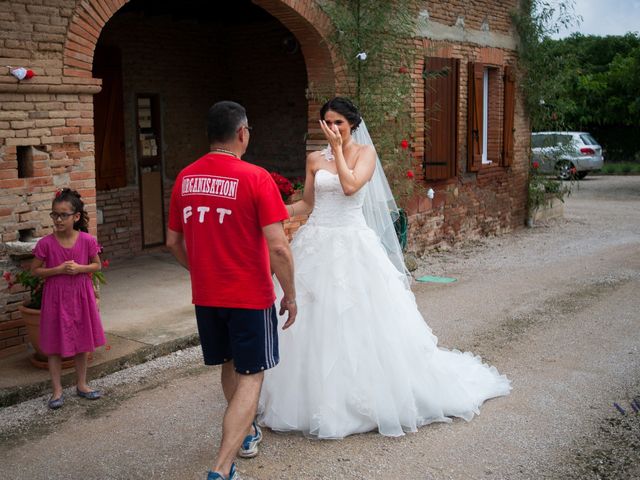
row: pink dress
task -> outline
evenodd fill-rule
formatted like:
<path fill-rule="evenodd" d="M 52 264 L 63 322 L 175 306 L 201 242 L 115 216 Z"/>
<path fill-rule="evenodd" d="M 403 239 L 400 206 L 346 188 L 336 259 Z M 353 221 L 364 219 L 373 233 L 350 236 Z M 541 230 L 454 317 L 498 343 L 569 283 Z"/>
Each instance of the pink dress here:
<path fill-rule="evenodd" d="M 43 352 L 49 355 L 58 355 L 69 357 L 84 352 L 92 352 L 97 347 L 105 344 L 105 337 L 96 303 L 92 282 L 89 274 L 68 275 L 64 274 L 45 278 L 42 300 L 40 330 L 40 345 Z M 73 260 L 80 265 L 88 265 L 93 257 L 99 253 L 99 247 L 96 239 L 87 233 L 79 232 L 77 240 L 71 248 L 63 248 L 52 233 L 42 238 L 37 244 L 33 252 L 36 257 L 44 261 L 44 266 L 48 268 L 55 267 L 68 260 Z"/>

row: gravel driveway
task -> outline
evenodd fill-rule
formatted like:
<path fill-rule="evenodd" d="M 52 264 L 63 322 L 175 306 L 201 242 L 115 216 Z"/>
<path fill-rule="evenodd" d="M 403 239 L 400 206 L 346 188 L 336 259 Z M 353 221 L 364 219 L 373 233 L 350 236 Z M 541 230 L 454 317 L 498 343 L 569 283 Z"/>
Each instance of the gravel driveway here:
<path fill-rule="evenodd" d="M 630 402 L 635 397 L 640 401 L 640 177 L 589 176 L 566 202 L 564 219 L 505 235 L 467 243 L 446 251 L 433 251 L 422 259 L 416 275 L 445 275 L 459 279 L 454 284 L 414 284 L 418 305 L 443 347 L 473 351 L 504 373 L 514 382 L 511 396 L 488 401 L 471 423 L 460 421 L 423 427 L 417 433 L 394 439 L 372 433 L 353 436 L 341 441 L 312 441 L 300 436 L 266 433 L 257 459 L 238 462 L 243 479 L 353 479 L 376 478 L 430 479 L 611 479 L 640 478 L 640 414 L 634 414 Z M 46 410 L 44 397 L 0 410 L 0 462 L 3 478 L 170 479 L 204 478 L 217 444 L 224 402 L 218 379 L 218 368 L 202 368 L 199 349 L 193 348 L 96 380 L 109 395 L 94 404 L 74 398 L 69 390 L 64 408 L 55 412 Z M 624 416 L 613 407 L 615 402 L 627 412 Z"/>

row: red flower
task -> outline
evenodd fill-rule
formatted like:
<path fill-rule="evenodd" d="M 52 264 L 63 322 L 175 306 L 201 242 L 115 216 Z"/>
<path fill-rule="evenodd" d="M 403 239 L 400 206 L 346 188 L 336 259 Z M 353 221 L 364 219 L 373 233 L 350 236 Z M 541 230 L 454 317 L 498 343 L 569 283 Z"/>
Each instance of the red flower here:
<path fill-rule="evenodd" d="M 573 166 L 570 170 L 571 175 L 572 174 L 576 174 L 577 173 L 577 169 L 574 167 Z"/>
<path fill-rule="evenodd" d="M 283 199 L 285 199 L 294 193 L 294 189 L 292 184 L 290 180 L 276 172 L 271 172 L 271 175 L 274 180 Z"/>
<path fill-rule="evenodd" d="M 10 283 L 11 281 L 11 273 L 7 271 L 6 270 L 3 274 L 3 277 L 7 283 Z"/>
<path fill-rule="evenodd" d="M 102 261 L 102 267 L 104 268 L 108 268 L 110 264 L 110 261 L 107 259 L 106 259 Z"/>
<path fill-rule="evenodd" d="M 536 160 L 535 162 L 533 162 L 532 166 L 534 169 L 538 169 L 539 168 L 539 164 Z"/>
<path fill-rule="evenodd" d="M 409 145 L 409 142 L 405 139 L 403 139 L 400 144 L 401 148 L 405 150 L 408 149 Z"/>
<path fill-rule="evenodd" d="M 407 178 L 411 179 L 415 178 L 413 177 L 415 176 L 413 171 L 412 170 L 408 170 L 406 174 Z"/>
<path fill-rule="evenodd" d="M 400 72 L 398 73 L 408 73 L 408 71 L 409 71 L 407 67 L 403 66 L 401 67 L 400 67 L 398 71 Z"/>
<path fill-rule="evenodd" d="M 29 68 L 26 72 L 25 79 L 31 79 L 36 74 L 30 69 Z"/>

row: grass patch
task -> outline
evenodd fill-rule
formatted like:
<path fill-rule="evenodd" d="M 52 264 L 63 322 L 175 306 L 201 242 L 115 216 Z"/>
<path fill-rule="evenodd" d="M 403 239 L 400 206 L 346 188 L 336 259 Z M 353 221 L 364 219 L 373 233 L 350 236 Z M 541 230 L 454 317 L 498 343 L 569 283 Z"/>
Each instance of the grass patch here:
<path fill-rule="evenodd" d="M 628 162 L 620 162 L 618 163 L 608 163 L 604 165 L 601 171 L 602 174 L 611 175 L 621 175 L 636 174 L 640 174 L 640 163 Z"/>

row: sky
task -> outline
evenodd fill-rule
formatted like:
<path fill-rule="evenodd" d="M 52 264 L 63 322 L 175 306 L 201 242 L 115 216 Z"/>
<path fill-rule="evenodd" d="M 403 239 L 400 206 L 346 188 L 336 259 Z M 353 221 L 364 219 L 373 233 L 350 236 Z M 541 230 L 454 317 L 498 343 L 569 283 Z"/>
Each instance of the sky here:
<path fill-rule="evenodd" d="M 628 32 L 640 32 L 640 0 L 575 0 L 575 13 L 583 18 L 579 26 L 573 26 L 568 30 L 562 30 L 555 38 L 563 38 L 575 32 L 579 32 L 586 35 L 623 35 Z"/>

